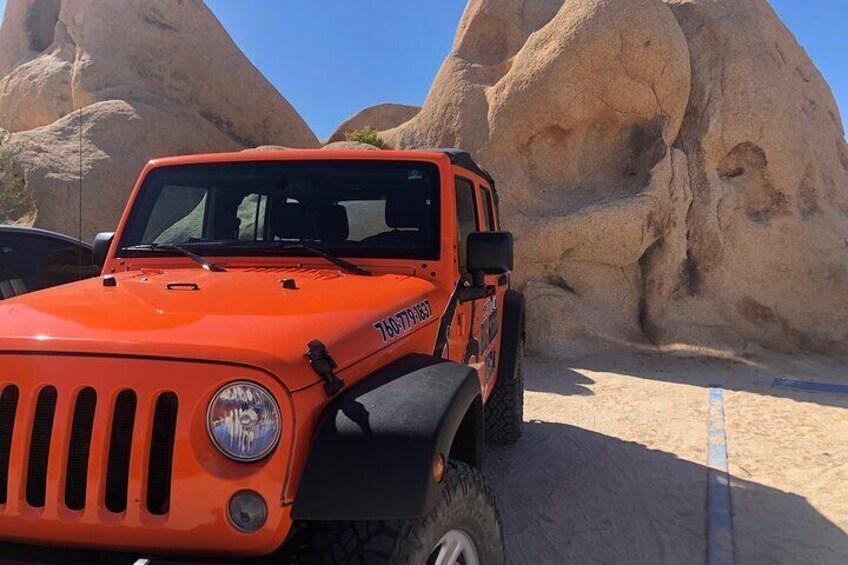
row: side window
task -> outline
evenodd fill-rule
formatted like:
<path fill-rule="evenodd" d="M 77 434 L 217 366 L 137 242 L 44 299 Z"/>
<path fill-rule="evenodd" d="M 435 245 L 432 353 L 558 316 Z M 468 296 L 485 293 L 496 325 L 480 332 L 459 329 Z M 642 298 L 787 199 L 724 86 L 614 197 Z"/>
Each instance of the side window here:
<path fill-rule="evenodd" d="M 470 182 L 461 178 L 456 178 L 456 197 L 457 218 L 458 238 L 458 257 L 460 272 L 466 272 L 466 255 L 467 239 L 469 234 L 478 230 L 476 206 L 474 195 L 474 185 Z"/>
<path fill-rule="evenodd" d="M 73 243 L 53 239 L 39 235 L 17 235 L 7 236 L 3 244 L 6 266 L 21 279 L 29 292 L 97 276 L 99 269 L 92 265 L 91 251 Z"/>
<path fill-rule="evenodd" d="M 490 190 L 484 187 L 481 187 L 483 214 L 486 226 L 488 231 L 497 231 L 496 228 L 492 198 Z"/>

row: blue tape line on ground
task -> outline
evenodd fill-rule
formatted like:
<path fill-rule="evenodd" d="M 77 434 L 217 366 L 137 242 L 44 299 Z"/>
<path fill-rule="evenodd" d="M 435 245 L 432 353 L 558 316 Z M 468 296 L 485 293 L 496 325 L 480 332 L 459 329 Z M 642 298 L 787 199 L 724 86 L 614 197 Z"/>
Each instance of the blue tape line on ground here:
<path fill-rule="evenodd" d="M 780 388 L 794 389 L 806 392 L 817 393 L 848 394 L 848 385 L 842 385 L 823 383 L 818 383 L 794 380 L 783 378 L 775 378 L 773 386 Z"/>
<path fill-rule="evenodd" d="M 708 530 L 707 535 L 708 565 L 734 565 L 731 495 L 729 479 L 723 399 L 723 390 L 712 387 L 709 391 L 708 501 Z"/>

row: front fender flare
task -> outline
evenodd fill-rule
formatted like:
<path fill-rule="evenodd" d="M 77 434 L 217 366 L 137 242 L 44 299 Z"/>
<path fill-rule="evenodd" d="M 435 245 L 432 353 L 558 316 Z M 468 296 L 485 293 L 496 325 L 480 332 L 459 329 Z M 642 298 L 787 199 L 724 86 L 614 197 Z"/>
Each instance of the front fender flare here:
<path fill-rule="evenodd" d="M 503 329 L 498 374 L 498 378 L 506 378 L 513 379 L 517 378 L 518 357 L 520 352 L 520 346 L 526 341 L 526 301 L 522 294 L 513 290 L 507 290 L 504 302 Z"/>
<path fill-rule="evenodd" d="M 437 454 L 449 457 L 454 439 L 468 413 L 481 421 L 473 423 L 480 431 L 473 440 L 477 450 L 482 454 L 482 415 L 471 407 L 481 404 L 481 390 L 476 372 L 469 367 L 429 356 L 416 354 L 405 357 L 354 386 L 338 401 L 329 407 L 319 423 L 299 485 L 292 511 L 294 520 L 316 520 L 327 521 L 403 519 L 422 517 L 434 507 L 440 498 L 442 486 L 433 479 L 433 461 Z"/>

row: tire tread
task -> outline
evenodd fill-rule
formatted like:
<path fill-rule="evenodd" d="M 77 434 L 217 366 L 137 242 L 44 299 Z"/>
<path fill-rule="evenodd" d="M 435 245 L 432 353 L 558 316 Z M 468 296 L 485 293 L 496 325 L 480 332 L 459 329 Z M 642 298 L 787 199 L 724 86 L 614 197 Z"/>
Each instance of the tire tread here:
<path fill-rule="evenodd" d="M 524 373 L 523 344 L 518 347 L 518 356 L 516 363 L 515 375 L 500 375 L 485 406 L 485 437 L 488 442 L 501 445 L 513 444 L 519 440 L 523 432 L 524 400 Z"/>
<path fill-rule="evenodd" d="M 279 562 L 295 565 L 402 565 L 418 563 L 429 548 L 424 547 L 424 538 L 428 532 L 439 531 L 440 525 L 447 519 L 453 505 L 462 501 L 473 506 L 472 510 L 490 524 L 483 524 L 484 531 L 491 533 L 492 539 L 485 540 L 484 547 L 490 551 L 495 544 L 495 558 L 483 562 L 503 563 L 502 526 L 494 492 L 488 487 L 479 471 L 461 462 L 449 461 L 442 501 L 434 510 L 424 517 L 416 520 L 308 523 L 299 525 L 286 546 L 286 553 Z"/>

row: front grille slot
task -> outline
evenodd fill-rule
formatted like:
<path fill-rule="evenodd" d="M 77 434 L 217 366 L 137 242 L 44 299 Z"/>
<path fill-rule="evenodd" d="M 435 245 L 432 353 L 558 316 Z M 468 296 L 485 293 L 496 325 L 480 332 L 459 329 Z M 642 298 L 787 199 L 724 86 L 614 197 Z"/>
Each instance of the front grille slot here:
<path fill-rule="evenodd" d="M 127 501 L 130 459 L 137 402 L 137 397 L 134 391 L 124 390 L 117 396 L 113 416 L 106 477 L 105 504 L 109 511 L 115 513 L 123 513 L 127 507 Z"/>
<path fill-rule="evenodd" d="M 8 488 L 9 466 L 12 440 L 19 396 L 19 388 L 13 384 L 5 387 L 0 395 L 0 505 L 7 504 Z"/>
<path fill-rule="evenodd" d="M 72 510 L 81 510 L 85 507 L 90 450 L 97 396 L 95 390 L 89 387 L 80 391 L 76 400 L 70 438 L 67 466 L 67 475 L 65 487 L 65 505 Z"/>
<path fill-rule="evenodd" d="M 171 483 L 171 477 L 176 426 L 178 407 L 178 399 L 174 393 L 169 392 L 161 395 L 157 400 L 154 417 L 151 441 L 148 473 L 147 504 L 148 511 L 154 515 L 164 515 L 168 513 L 170 505 Z"/>
<path fill-rule="evenodd" d="M 49 386 L 41 390 L 38 397 L 32 428 L 27 470 L 26 499 L 29 505 L 36 508 L 42 508 L 45 504 L 48 462 L 57 398 L 57 391 L 55 387 Z"/>
<path fill-rule="evenodd" d="M 157 392 L 124 388 L 116 390 L 70 379 L 54 385 L 0 382 L 0 523 L 5 517 L 26 516 L 27 510 L 39 509 L 46 519 L 56 519 L 64 511 L 89 513 L 100 508 L 121 518 L 129 510 L 149 516 L 167 516 L 172 510 L 173 480 L 180 400 L 175 392 L 166 390 Z M 150 409 L 150 414 L 138 412 Z"/>

